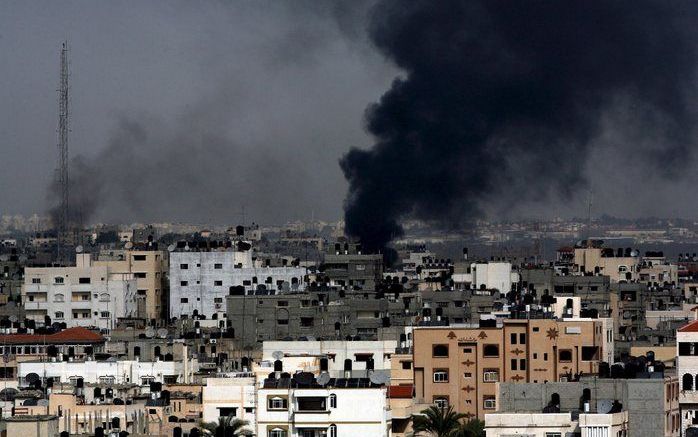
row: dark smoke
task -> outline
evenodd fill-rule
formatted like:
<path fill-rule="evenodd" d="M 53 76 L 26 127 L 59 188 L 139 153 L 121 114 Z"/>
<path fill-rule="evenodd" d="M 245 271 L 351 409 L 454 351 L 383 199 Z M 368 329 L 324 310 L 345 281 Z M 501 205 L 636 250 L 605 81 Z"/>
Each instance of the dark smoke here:
<path fill-rule="evenodd" d="M 345 205 L 346 233 L 360 238 L 367 249 L 382 249 L 391 239 L 402 234 L 401 219 L 412 217 L 445 225 L 462 225 L 479 216 L 494 196 L 514 203 L 518 200 L 553 196 L 567 197 L 586 184 L 584 168 L 588 154 L 602 131 L 607 114 L 622 105 L 639 131 L 628 132 L 628 137 L 652 135 L 657 147 L 646 154 L 648 162 L 661 157 L 659 172 L 669 174 L 688 157 L 695 140 L 691 127 L 695 120 L 689 98 L 694 91 L 696 67 L 695 32 L 698 2 L 637 1 L 410 1 L 384 0 L 375 7 L 368 32 L 375 46 L 405 72 L 377 102 L 366 110 L 366 126 L 377 141 L 370 150 L 352 149 L 339 163 L 350 185 Z"/>
<path fill-rule="evenodd" d="M 69 195 L 68 221 L 67 225 L 69 229 L 75 227 L 81 227 L 89 222 L 100 205 L 103 180 L 97 169 L 83 156 L 77 156 L 69 163 L 69 181 L 68 185 Z M 54 180 L 48 190 L 48 199 L 51 206 L 49 213 L 54 228 L 58 226 L 61 213 L 60 203 L 57 203 L 61 197 L 61 187 L 57 180 Z"/>

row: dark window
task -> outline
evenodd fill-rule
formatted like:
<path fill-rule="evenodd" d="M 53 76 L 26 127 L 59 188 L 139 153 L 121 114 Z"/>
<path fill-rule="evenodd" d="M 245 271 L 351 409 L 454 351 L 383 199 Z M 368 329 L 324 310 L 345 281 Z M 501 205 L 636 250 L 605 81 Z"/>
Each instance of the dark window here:
<path fill-rule="evenodd" d="M 570 350 L 560 350 L 559 353 L 559 361 L 562 362 L 571 362 L 572 360 L 572 351 Z"/>
<path fill-rule="evenodd" d="M 510 335 L 510 340 L 511 344 L 517 344 L 517 334 L 513 333 L 511 334 Z"/>
<path fill-rule="evenodd" d="M 183 303 L 188 303 L 188 298 L 181 298 L 180 302 Z"/>
<path fill-rule="evenodd" d="M 133 258 L 134 261 L 145 261 L 146 259 L 146 255 L 134 255 Z"/>
<path fill-rule="evenodd" d="M 525 333 L 521 333 L 520 335 L 519 333 L 519 344 L 526 344 L 526 335 Z"/>
<path fill-rule="evenodd" d="M 682 380 L 682 390 L 687 391 L 693 390 L 693 375 L 687 373 L 683 375 Z"/>
<path fill-rule="evenodd" d="M 519 370 L 525 371 L 526 369 L 526 359 L 520 359 L 519 362 Z"/>
<path fill-rule="evenodd" d="M 137 272 L 133 275 L 137 278 L 141 278 L 142 279 L 147 277 L 147 273 L 145 272 Z"/>
<path fill-rule="evenodd" d="M 434 345 L 433 348 L 433 357 L 448 357 L 449 354 L 448 345 L 440 344 L 438 345 Z"/>
<path fill-rule="evenodd" d="M 511 359 L 511 370 L 518 370 L 517 365 L 517 360 L 515 359 Z"/>
<path fill-rule="evenodd" d="M 181 281 L 180 284 L 180 286 L 188 286 L 188 281 Z"/>
<path fill-rule="evenodd" d="M 407 370 L 411 369 L 412 367 L 412 362 L 410 361 L 403 361 L 401 362 L 402 366 L 402 369 Z"/>
<path fill-rule="evenodd" d="M 223 284 L 222 285 L 222 280 L 217 280 L 215 281 L 214 282 L 214 286 L 222 286 Z"/>
<path fill-rule="evenodd" d="M 183 270 L 188 269 L 188 264 L 180 264 L 180 269 Z"/>
<path fill-rule="evenodd" d="M 221 263 L 218 263 L 214 264 L 214 269 L 222 269 L 222 265 Z"/>
<path fill-rule="evenodd" d="M 582 359 L 583 361 L 587 361 L 598 360 L 599 358 L 599 350 L 598 346 L 582 346 L 581 355 L 582 355 Z"/>
<path fill-rule="evenodd" d="M 91 283 L 91 279 L 88 277 L 83 277 L 79 278 L 79 283 L 82 284 L 89 284 Z"/>
<path fill-rule="evenodd" d="M 326 397 L 297 397 L 298 411 L 326 411 Z"/>
<path fill-rule="evenodd" d="M 300 325 L 303 327 L 310 327 L 314 326 L 314 321 L 313 317 L 301 317 L 300 320 Z"/>
<path fill-rule="evenodd" d="M 495 344 L 488 344 L 483 346 L 483 356 L 486 357 L 498 357 L 499 355 L 499 346 Z"/>

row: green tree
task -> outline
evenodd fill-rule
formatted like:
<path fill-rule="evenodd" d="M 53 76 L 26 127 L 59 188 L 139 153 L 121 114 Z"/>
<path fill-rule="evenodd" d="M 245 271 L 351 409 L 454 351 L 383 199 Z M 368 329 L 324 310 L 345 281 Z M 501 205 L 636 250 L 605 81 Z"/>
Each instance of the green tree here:
<path fill-rule="evenodd" d="M 204 431 L 205 434 L 212 435 L 216 437 L 252 436 L 254 433 L 248 429 L 244 428 L 250 423 L 247 421 L 239 419 L 232 415 L 225 417 L 219 417 L 218 422 L 213 422 L 201 423 L 201 427 Z"/>
<path fill-rule="evenodd" d="M 452 437 L 461 427 L 461 419 L 466 417 L 464 414 L 456 413 L 451 405 L 447 408 L 440 408 L 436 406 L 432 406 L 422 411 L 421 414 L 412 416 L 414 433 L 418 436 L 420 432 L 435 437 Z"/>
<path fill-rule="evenodd" d="M 485 437 L 485 423 L 477 418 L 475 418 L 462 423 L 452 436 L 453 437 Z"/>

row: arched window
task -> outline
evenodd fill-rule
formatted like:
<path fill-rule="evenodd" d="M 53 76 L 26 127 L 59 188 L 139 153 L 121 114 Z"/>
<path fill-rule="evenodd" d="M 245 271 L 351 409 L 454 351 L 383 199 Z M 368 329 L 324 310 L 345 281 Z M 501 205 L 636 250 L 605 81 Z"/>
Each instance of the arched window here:
<path fill-rule="evenodd" d="M 285 429 L 277 427 L 273 428 L 268 431 L 268 437 L 287 437 L 287 433 Z"/>
<path fill-rule="evenodd" d="M 64 299 L 64 295 L 59 293 L 54 295 L 54 301 L 57 302 L 64 302 L 65 298 Z"/>
<path fill-rule="evenodd" d="M 434 345 L 433 348 L 433 357 L 448 357 L 449 353 L 448 345 L 442 344 L 438 344 L 440 345 Z"/>
<path fill-rule="evenodd" d="M 335 424 L 331 424 L 328 429 L 328 437 L 337 437 L 337 427 Z"/>
<path fill-rule="evenodd" d="M 337 408 L 337 399 L 336 394 L 330 394 L 329 399 L 329 404 L 330 408 Z"/>
<path fill-rule="evenodd" d="M 687 373 L 683 375 L 682 380 L 682 390 L 687 391 L 693 390 L 693 375 Z"/>

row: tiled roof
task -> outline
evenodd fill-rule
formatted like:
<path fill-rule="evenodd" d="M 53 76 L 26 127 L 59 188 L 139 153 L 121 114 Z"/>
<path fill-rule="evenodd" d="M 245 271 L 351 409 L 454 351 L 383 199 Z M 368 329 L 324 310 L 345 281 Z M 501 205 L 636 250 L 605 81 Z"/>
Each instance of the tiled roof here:
<path fill-rule="evenodd" d="M 698 332 L 698 320 L 690 323 L 678 329 L 678 332 Z"/>
<path fill-rule="evenodd" d="M 75 327 L 63 330 L 57 333 L 48 335 L 26 334 L 18 334 L 0 335 L 0 344 L 73 344 L 96 343 L 104 342 L 105 338 L 99 334 L 82 327 Z"/>
<path fill-rule="evenodd" d="M 403 399 L 408 398 L 412 398 L 413 392 L 413 385 L 394 385 L 388 386 L 387 394 L 388 398 L 401 398 Z"/>

